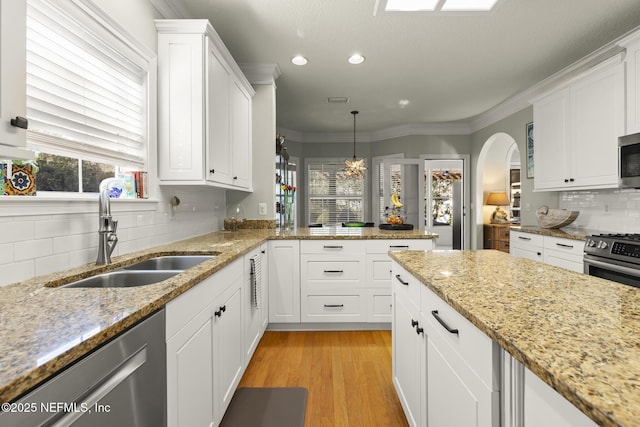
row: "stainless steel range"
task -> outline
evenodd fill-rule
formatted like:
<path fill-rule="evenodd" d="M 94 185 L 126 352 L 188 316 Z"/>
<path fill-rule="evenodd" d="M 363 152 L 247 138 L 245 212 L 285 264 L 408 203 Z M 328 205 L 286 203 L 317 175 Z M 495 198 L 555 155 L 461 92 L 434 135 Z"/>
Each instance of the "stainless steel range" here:
<path fill-rule="evenodd" d="M 640 288 L 640 234 L 600 234 L 587 236 L 584 249 L 584 273 L 636 287 Z"/>

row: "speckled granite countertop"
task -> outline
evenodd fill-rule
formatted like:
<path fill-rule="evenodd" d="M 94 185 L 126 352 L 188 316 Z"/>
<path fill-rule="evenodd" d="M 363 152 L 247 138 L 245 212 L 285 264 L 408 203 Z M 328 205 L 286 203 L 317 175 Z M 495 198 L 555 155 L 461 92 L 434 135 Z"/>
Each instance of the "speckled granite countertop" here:
<path fill-rule="evenodd" d="M 640 289 L 581 274 L 491 250 L 479 251 L 407 251 L 390 253 L 392 257 L 423 283 L 598 424 L 608 426 L 638 426 L 640 421 Z"/>
<path fill-rule="evenodd" d="M 160 308 L 168 302 L 268 239 L 375 239 L 422 238 L 431 239 L 437 237 L 419 230 L 405 231 L 386 231 L 375 228 L 305 228 L 283 232 L 276 230 L 242 230 L 235 232 L 217 232 L 113 258 L 113 265 L 99 267 L 92 264 L 40 277 L 0 288 L 0 388 L 0 403 L 11 401 L 95 348 Z M 153 256 L 176 254 L 216 254 L 216 257 L 162 282 L 141 287 L 93 289 L 81 288 L 56 288 L 61 285 L 102 272 L 119 268 Z"/>
<path fill-rule="evenodd" d="M 555 229 L 543 228 L 539 226 L 514 226 L 511 230 L 542 235 L 584 241 L 588 235 L 605 233 L 605 231 L 591 229 L 579 227 L 567 227 L 559 229 Z"/>

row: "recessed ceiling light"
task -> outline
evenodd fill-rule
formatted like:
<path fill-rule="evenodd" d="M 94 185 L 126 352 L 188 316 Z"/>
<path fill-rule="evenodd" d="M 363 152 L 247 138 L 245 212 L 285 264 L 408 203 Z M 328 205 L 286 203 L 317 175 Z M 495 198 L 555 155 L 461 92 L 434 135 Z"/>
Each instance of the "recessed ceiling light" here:
<path fill-rule="evenodd" d="M 435 10 L 438 0 L 386 0 L 385 11 L 431 11 Z"/>
<path fill-rule="evenodd" d="M 398 103 L 401 109 L 409 105 L 410 103 L 411 102 L 407 99 L 400 99 Z"/>
<path fill-rule="evenodd" d="M 365 57 L 359 54 L 353 54 L 348 58 L 348 62 L 352 64 L 357 65 L 362 63 L 365 61 Z"/>
<path fill-rule="evenodd" d="M 300 55 L 297 55 L 292 58 L 291 57 L 291 62 L 296 65 L 300 66 L 305 65 L 309 62 L 308 61 L 305 57 Z"/>
<path fill-rule="evenodd" d="M 443 11 L 488 11 L 492 9 L 498 0 L 446 0 L 441 9 Z"/>
<path fill-rule="evenodd" d="M 347 103 L 350 101 L 350 97 L 328 97 L 327 100 L 328 103 Z"/>

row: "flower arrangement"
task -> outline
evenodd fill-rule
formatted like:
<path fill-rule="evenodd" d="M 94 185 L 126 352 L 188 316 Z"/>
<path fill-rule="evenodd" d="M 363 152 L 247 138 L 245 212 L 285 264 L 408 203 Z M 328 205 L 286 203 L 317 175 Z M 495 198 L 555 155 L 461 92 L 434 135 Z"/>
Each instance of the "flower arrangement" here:
<path fill-rule="evenodd" d="M 296 186 L 292 186 L 288 184 L 281 184 L 281 189 L 284 196 L 284 206 L 285 210 L 284 229 L 292 229 L 292 207 L 294 200 L 294 195 L 297 189 Z"/>

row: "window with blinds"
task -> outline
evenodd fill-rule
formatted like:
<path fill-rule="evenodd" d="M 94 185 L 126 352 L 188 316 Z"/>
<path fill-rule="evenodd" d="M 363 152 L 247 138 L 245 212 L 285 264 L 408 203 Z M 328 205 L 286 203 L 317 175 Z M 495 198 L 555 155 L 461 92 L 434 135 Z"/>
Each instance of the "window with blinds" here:
<path fill-rule="evenodd" d="M 29 121 L 27 140 L 29 147 L 40 153 L 46 153 L 45 160 L 74 159 L 80 165 L 85 164 L 112 165 L 144 170 L 147 156 L 147 99 L 148 61 L 135 53 L 134 49 L 96 20 L 73 2 L 63 3 L 44 0 L 27 0 L 27 117 Z M 89 167 L 84 173 L 91 173 Z"/>
<path fill-rule="evenodd" d="M 307 159 L 307 218 L 308 224 L 315 224 L 334 225 L 352 221 L 364 221 L 364 199 L 366 178 L 350 178 L 344 170 L 345 165 L 343 159 Z"/>

